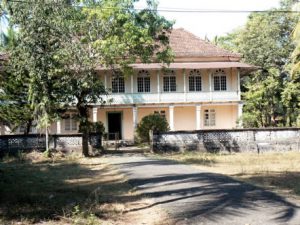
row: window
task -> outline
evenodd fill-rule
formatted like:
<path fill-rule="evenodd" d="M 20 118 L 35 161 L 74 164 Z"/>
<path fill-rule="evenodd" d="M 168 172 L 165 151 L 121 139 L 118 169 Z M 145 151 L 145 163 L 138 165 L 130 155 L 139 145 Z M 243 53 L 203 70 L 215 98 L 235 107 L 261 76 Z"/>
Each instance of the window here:
<path fill-rule="evenodd" d="M 141 70 L 140 72 L 139 70 L 137 81 L 138 92 L 150 92 L 150 77 L 149 72 L 145 70 Z"/>
<path fill-rule="evenodd" d="M 226 73 L 224 72 L 225 71 L 220 69 L 216 71 L 213 77 L 214 86 L 214 90 L 217 91 L 226 91 L 227 89 L 227 80 Z"/>
<path fill-rule="evenodd" d="M 19 126 L 19 133 L 24 133 L 27 128 L 25 124 L 23 124 Z M 32 124 L 29 130 L 29 133 L 33 133 L 33 128 L 34 124 Z"/>
<path fill-rule="evenodd" d="M 163 80 L 163 91 L 166 92 L 176 92 L 176 76 L 174 71 L 172 70 L 173 71 L 169 71 L 164 75 Z"/>
<path fill-rule="evenodd" d="M 215 126 L 216 124 L 215 110 L 213 109 L 206 109 L 208 110 L 204 110 L 205 115 L 204 116 L 204 126 Z"/>
<path fill-rule="evenodd" d="M 190 71 L 189 80 L 189 91 L 201 91 L 202 89 L 202 82 L 200 72 L 199 70 L 193 69 L 195 70 Z"/>
<path fill-rule="evenodd" d="M 124 77 L 119 74 L 118 74 L 112 77 L 112 93 L 124 93 L 125 91 L 125 84 Z"/>
<path fill-rule="evenodd" d="M 36 133 L 36 129 L 37 123 L 36 121 L 33 121 L 30 127 L 29 132 L 30 133 Z M 26 129 L 27 129 L 26 124 L 21 124 L 18 128 L 18 132 L 20 133 L 24 133 Z"/>
<path fill-rule="evenodd" d="M 165 110 L 160 110 L 162 111 L 154 111 L 155 116 L 156 115 L 160 115 L 165 118 L 166 117 L 166 113 Z"/>
<path fill-rule="evenodd" d="M 65 132 L 66 131 L 76 131 L 77 129 L 77 122 L 75 118 L 74 119 L 74 114 L 66 114 L 64 117 Z"/>

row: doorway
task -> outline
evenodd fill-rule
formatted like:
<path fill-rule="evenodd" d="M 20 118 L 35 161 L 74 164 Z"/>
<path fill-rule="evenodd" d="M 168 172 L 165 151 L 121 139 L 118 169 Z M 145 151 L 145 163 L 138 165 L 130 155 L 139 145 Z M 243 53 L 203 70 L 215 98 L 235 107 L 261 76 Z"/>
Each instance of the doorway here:
<path fill-rule="evenodd" d="M 109 112 L 107 113 L 108 123 L 108 139 L 111 140 L 118 140 L 122 139 L 122 113 L 120 112 Z"/>

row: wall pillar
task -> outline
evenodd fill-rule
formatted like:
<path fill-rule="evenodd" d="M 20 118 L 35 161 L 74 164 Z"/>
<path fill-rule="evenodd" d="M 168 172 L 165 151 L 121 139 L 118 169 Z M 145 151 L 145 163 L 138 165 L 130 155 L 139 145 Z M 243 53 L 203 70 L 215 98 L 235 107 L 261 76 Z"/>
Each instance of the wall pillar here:
<path fill-rule="evenodd" d="M 243 109 L 243 103 L 238 103 L 238 119 L 239 123 L 238 121 L 238 127 L 241 128 L 243 127 L 242 119 Z"/>
<path fill-rule="evenodd" d="M 237 87 L 238 95 L 238 99 L 241 100 L 241 96 L 240 85 L 241 85 L 240 82 L 240 71 L 238 68 L 237 73 Z"/>
<path fill-rule="evenodd" d="M 183 69 L 183 83 L 184 87 L 183 85 L 184 96 L 184 100 L 186 103 L 187 99 L 187 86 L 186 82 L 187 84 L 186 79 L 186 71 L 187 70 Z"/>
<path fill-rule="evenodd" d="M 135 106 L 132 108 L 133 112 L 133 126 L 134 132 L 137 126 L 138 120 L 137 122 L 138 114 L 138 110 L 136 106 Z"/>
<path fill-rule="evenodd" d="M 158 102 L 160 102 L 160 72 L 158 69 L 157 74 L 157 90 Z"/>
<path fill-rule="evenodd" d="M 92 112 L 92 122 L 95 122 L 93 123 L 97 122 L 97 118 L 98 108 L 97 107 L 93 107 Z"/>
<path fill-rule="evenodd" d="M 173 131 L 174 131 L 174 106 L 172 105 L 170 106 L 169 107 L 169 120 L 170 130 Z"/>
<path fill-rule="evenodd" d="M 131 92 L 133 95 L 134 91 L 134 75 L 133 74 L 129 77 L 131 77 Z"/>
<path fill-rule="evenodd" d="M 57 134 L 61 134 L 61 120 L 58 120 L 56 123 L 56 132 Z"/>
<path fill-rule="evenodd" d="M 104 76 L 104 83 L 105 91 L 108 87 L 107 82 L 107 73 L 105 73 Z"/>
<path fill-rule="evenodd" d="M 210 70 L 208 71 L 209 81 L 209 89 L 210 101 L 212 101 L 212 71 Z"/>
<path fill-rule="evenodd" d="M 196 130 L 200 130 L 201 128 L 201 105 L 196 105 Z"/>

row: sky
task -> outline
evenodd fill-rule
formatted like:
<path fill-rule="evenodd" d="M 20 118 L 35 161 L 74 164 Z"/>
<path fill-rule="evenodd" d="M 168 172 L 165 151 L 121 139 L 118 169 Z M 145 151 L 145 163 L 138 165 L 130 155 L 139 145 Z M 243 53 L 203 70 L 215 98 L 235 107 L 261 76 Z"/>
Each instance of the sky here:
<path fill-rule="evenodd" d="M 245 24 L 249 13 L 200 13 L 192 12 L 194 13 L 186 12 L 161 12 L 159 13 L 169 20 L 175 20 L 174 28 L 183 28 L 193 33 L 202 38 L 207 37 L 211 39 L 217 36 L 224 35 L 232 30 Z M 198 10 L 197 9 L 204 10 L 202 9 L 215 10 L 267 10 L 279 6 L 280 0 L 159 0 L 158 9 L 171 8 Z M 136 4 L 137 9 L 145 7 L 145 1 L 142 0 Z"/>
<path fill-rule="evenodd" d="M 216 36 L 220 36 L 232 31 L 234 29 L 245 24 L 249 13 L 220 13 L 178 12 L 161 12 L 159 13 L 169 20 L 175 20 L 174 28 L 183 28 L 193 33 L 202 38 L 208 37 L 211 41 Z M 178 9 L 205 10 L 203 9 L 214 10 L 267 10 L 279 6 L 280 0 L 158 0 L 159 2 L 158 9 L 165 9 L 167 8 Z M 145 0 L 141 0 L 135 4 L 137 8 L 144 8 L 146 4 Z M 0 31 L 6 27 L 5 24 L 0 22 Z"/>

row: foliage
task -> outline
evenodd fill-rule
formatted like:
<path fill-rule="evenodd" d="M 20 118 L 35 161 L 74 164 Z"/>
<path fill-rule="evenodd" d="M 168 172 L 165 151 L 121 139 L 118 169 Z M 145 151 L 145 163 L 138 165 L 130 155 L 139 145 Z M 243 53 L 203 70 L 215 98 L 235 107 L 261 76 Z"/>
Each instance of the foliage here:
<path fill-rule="evenodd" d="M 158 62 L 170 62 L 172 58 L 167 35 L 172 24 L 157 14 L 155 2 L 148 1 L 148 8 L 140 11 L 134 9 L 134 0 L 82 1 L 79 8 L 76 2 L 57 1 L 46 3 L 42 0 L 36 0 L 31 3 L 13 2 L 8 2 L 11 19 L 9 23 L 18 28 L 17 45 L 10 50 L 11 56 L 9 68 L 9 72 L 17 77 L 23 76 L 16 68 L 28 71 L 29 102 L 34 110 L 34 114 L 40 127 L 49 127 L 50 123 L 60 116 L 60 112 L 70 108 L 76 108 L 81 129 L 83 133 L 83 155 L 88 156 L 89 110 L 89 104 L 103 104 L 102 97 L 106 92 L 94 69 L 100 66 L 110 68 L 115 72 L 120 69 L 126 75 L 133 71 L 129 64 L 139 60 L 143 62 L 150 62 L 154 60 Z"/>
<path fill-rule="evenodd" d="M 152 114 L 142 118 L 142 119 L 138 125 L 136 131 L 141 142 L 149 142 L 149 132 L 150 130 L 154 131 L 158 131 L 162 132 L 167 131 L 169 130 L 169 126 L 167 121 L 166 118 L 160 115 L 156 114 Z"/>
<path fill-rule="evenodd" d="M 22 79 L 18 79 L 11 74 L 3 74 L 0 84 L 2 88 L 0 95 L 0 100 L 3 104 L 0 104 L 0 118 L 1 122 L 7 125 L 13 130 L 21 125 L 25 126 L 25 133 L 29 133 L 30 128 L 34 119 L 33 115 L 33 111 L 28 100 L 28 87 L 26 84 L 26 80 L 28 80 L 28 76 L 24 75 Z"/>
<path fill-rule="evenodd" d="M 259 70 L 253 73 L 248 77 L 242 78 L 242 90 L 246 91 L 243 95 L 245 102 L 243 121 L 243 125 L 246 127 L 291 126 L 296 124 L 296 114 L 299 113 L 299 105 L 297 105 L 297 92 L 291 93 L 292 90 L 296 90 L 296 87 L 290 87 L 294 85 L 287 67 L 291 63 L 290 55 L 294 48 L 291 35 L 297 20 L 297 15 L 286 13 L 281 11 L 291 9 L 292 5 L 295 1 L 286 0 L 281 2 L 281 6 L 266 13 L 252 13 L 249 17 L 246 26 L 238 29 L 224 37 L 219 37 L 217 43 L 223 47 L 241 53 L 245 62 L 258 66 Z"/>
<path fill-rule="evenodd" d="M 83 132 L 83 129 L 88 128 L 88 132 L 91 133 L 99 133 L 104 134 L 105 130 L 104 124 L 100 121 L 96 121 L 98 122 L 90 122 L 89 121 L 88 126 L 83 127 L 79 126 L 79 132 Z"/>

